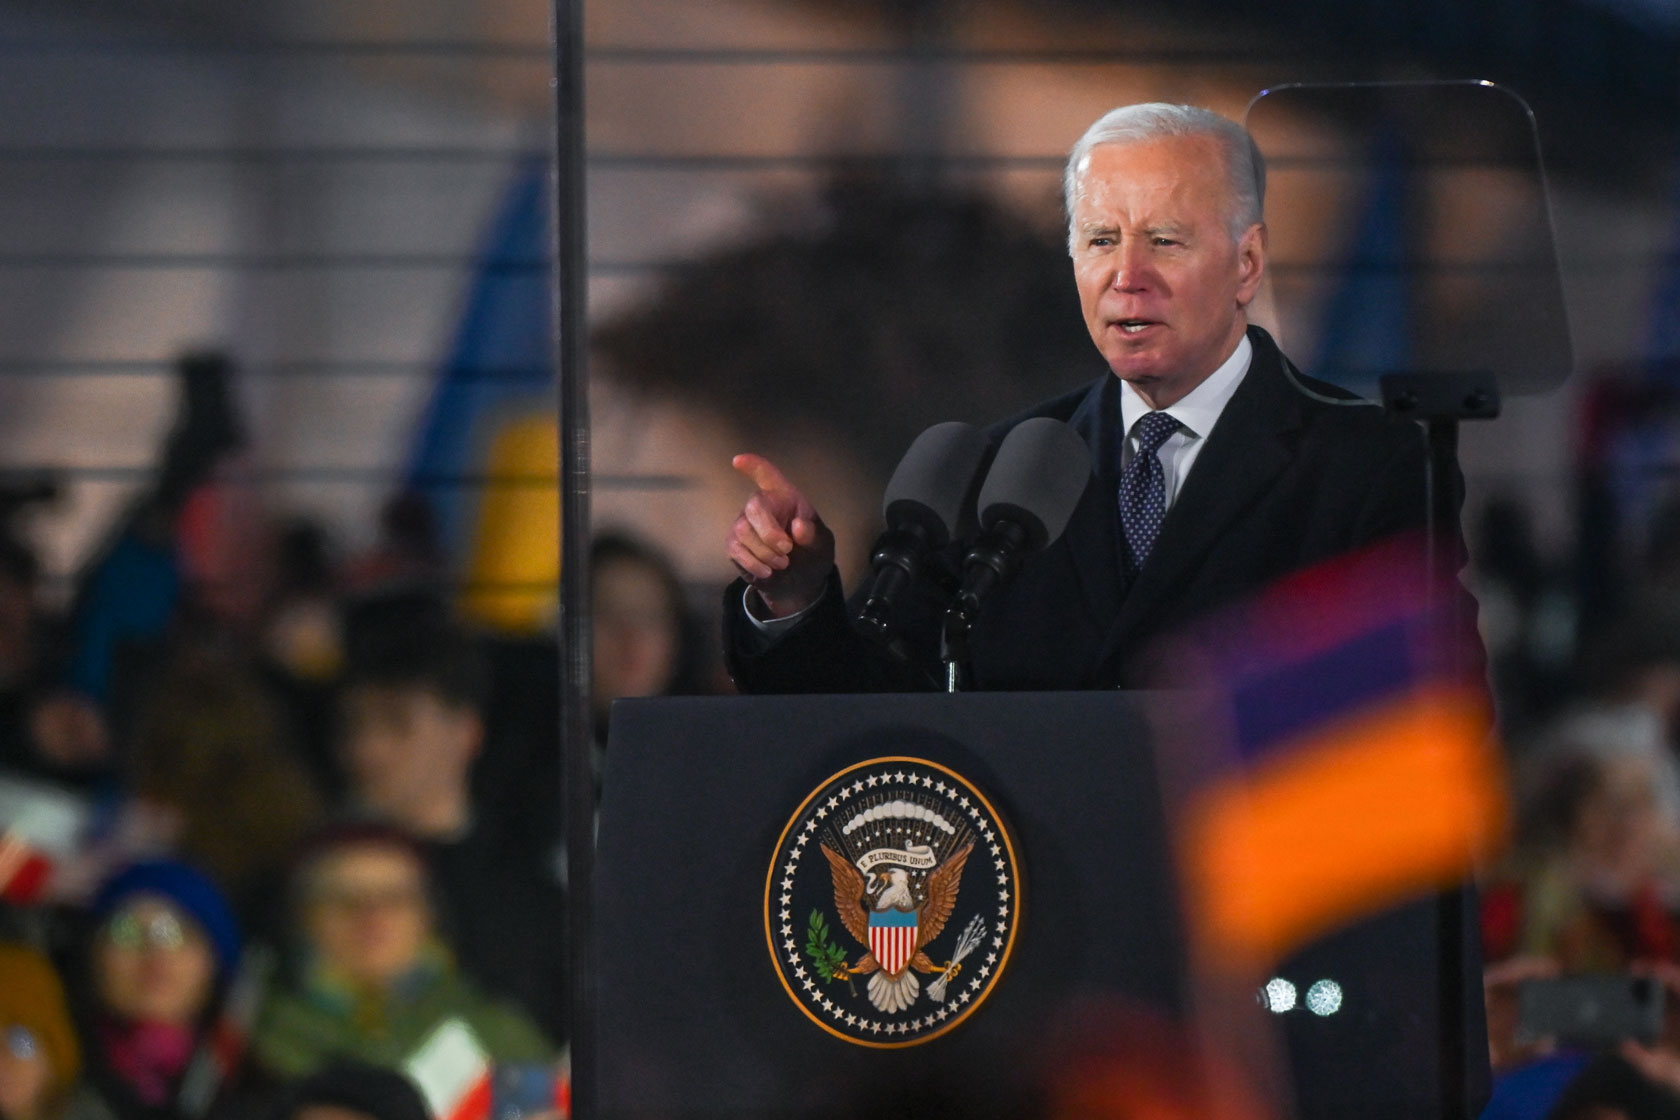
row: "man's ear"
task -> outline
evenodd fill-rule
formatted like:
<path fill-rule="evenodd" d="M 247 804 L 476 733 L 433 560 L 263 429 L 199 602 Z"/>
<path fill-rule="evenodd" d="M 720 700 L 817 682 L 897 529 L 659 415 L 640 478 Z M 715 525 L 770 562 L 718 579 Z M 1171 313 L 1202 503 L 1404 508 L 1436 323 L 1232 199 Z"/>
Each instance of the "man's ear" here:
<path fill-rule="evenodd" d="M 1265 272 L 1268 247 L 1268 230 L 1264 223 L 1256 223 L 1247 230 L 1238 241 L 1237 250 L 1238 278 L 1237 302 L 1239 307 L 1246 308 L 1256 296 Z"/>

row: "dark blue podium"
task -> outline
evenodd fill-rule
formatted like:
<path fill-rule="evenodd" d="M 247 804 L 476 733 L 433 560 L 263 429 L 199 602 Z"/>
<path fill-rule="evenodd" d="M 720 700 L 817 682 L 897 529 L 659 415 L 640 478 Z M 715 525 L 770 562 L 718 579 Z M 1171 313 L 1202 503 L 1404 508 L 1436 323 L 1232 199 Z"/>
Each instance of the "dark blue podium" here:
<path fill-rule="evenodd" d="M 593 1030 L 594 1082 L 600 1117 L 1032 1116 L 1040 1114 L 1069 1026 L 1098 1008 L 1173 1020 L 1187 1001 L 1186 956 L 1145 696 L 1087 693 L 755 697 L 631 701 L 615 705 L 604 776 L 595 869 Z M 1019 930 L 1007 971 L 961 1025 L 920 1045 L 885 1049 L 859 1045 L 818 1027 L 785 988 L 766 940 L 767 877 L 784 833 L 803 802 L 830 777 L 865 760 L 886 756 L 919 758 L 962 777 L 984 793 L 1012 834 L 1019 867 Z M 1304 994 L 1316 980 L 1334 980 L 1343 997 L 1335 1014 L 1319 1016 L 1302 1007 L 1272 1020 L 1285 1037 L 1302 1117 L 1412 1118 L 1442 1115 L 1442 1064 L 1443 1018 L 1437 992 L 1441 943 L 1434 904 L 1422 900 L 1324 940 L 1278 970 Z"/>

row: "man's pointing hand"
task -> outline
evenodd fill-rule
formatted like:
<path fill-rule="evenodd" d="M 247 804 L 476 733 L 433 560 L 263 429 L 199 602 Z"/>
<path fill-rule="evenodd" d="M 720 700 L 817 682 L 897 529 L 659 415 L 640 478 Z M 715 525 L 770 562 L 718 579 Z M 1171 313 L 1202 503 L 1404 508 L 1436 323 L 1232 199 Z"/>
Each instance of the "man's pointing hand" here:
<path fill-rule="evenodd" d="M 835 557 L 834 537 L 808 500 L 771 461 L 751 453 L 734 456 L 732 466 L 754 483 L 755 489 L 732 526 L 726 541 L 729 558 L 760 597 L 770 617 L 784 617 L 805 609 L 818 599 Z"/>

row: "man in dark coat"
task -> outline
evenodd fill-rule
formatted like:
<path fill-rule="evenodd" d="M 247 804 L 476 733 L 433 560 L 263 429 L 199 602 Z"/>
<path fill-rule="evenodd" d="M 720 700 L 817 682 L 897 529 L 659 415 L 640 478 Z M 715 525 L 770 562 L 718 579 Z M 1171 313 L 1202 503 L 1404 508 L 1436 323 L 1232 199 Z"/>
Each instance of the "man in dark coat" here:
<path fill-rule="evenodd" d="M 1087 328 L 1113 375 L 1030 412 L 1068 421 L 1090 446 L 1094 472 L 1064 535 L 988 602 L 971 635 L 972 686 L 985 689 L 1094 688 L 1151 684 L 1150 642 L 1210 609 L 1253 593 L 1282 575 L 1424 523 L 1424 445 L 1420 429 L 1298 373 L 1266 333 L 1246 321 L 1267 264 L 1263 163 L 1245 129 L 1215 114 L 1186 106 L 1136 105 L 1114 110 L 1091 127 L 1070 155 L 1065 181 L 1071 255 Z M 728 552 L 743 578 L 726 593 L 726 647 L 735 678 L 745 691 L 865 691 L 932 687 L 937 683 L 937 603 L 911 604 L 902 627 L 911 659 L 897 661 L 852 632 L 833 567 L 834 539 L 804 495 L 767 459 L 744 454 L 735 465 L 758 486 L 728 534 Z M 1022 416 L 993 429 L 998 438 Z"/>
<path fill-rule="evenodd" d="M 1202 109 L 1153 104 L 1118 108 L 1094 124 L 1070 154 L 1065 180 L 1070 251 L 1087 329 L 1113 375 L 1030 412 L 1071 423 L 1092 452 L 1092 474 L 1064 534 L 986 602 L 970 637 L 970 686 L 983 689 L 1054 689 L 1181 684 L 1151 658 L 1158 641 L 1204 613 L 1251 596 L 1282 576 L 1426 524 L 1425 446 L 1420 428 L 1298 373 L 1266 333 L 1246 321 L 1267 265 L 1263 162 L 1244 128 Z M 743 577 L 726 592 L 726 653 L 743 691 L 846 692 L 939 687 L 940 594 L 927 583 L 900 614 L 901 658 L 855 633 L 834 572 L 834 538 L 803 493 L 765 458 L 743 454 L 734 463 L 757 487 L 728 533 L 727 552 Z M 1485 1039 L 1473 987 L 1463 991 L 1464 1094 L 1472 1102 L 1486 1099 Z M 1335 1095 L 1308 1073 L 1301 1103 L 1303 1115 L 1338 1115 Z M 1347 943 L 1361 960 L 1387 961 L 1392 939 L 1379 932 Z M 1371 1058 L 1351 1043 L 1316 1060 L 1339 1073 Z M 992 429 L 998 440 L 1020 417 Z"/>

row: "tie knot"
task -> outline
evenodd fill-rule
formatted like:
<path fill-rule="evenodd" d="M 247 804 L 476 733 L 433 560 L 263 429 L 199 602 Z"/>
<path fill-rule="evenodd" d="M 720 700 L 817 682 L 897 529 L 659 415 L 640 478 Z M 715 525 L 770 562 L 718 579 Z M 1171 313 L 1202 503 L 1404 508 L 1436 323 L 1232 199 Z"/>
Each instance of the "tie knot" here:
<path fill-rule="evenodd" d="M 1177 420 L 1164 411 L 1151 411 L 1142 416 L 1136 423 L 1133 429 L 1139 441 L 1139 454 L 1155 454 L 1166 439 L 1179 430 L 1181 426 Z"/>

